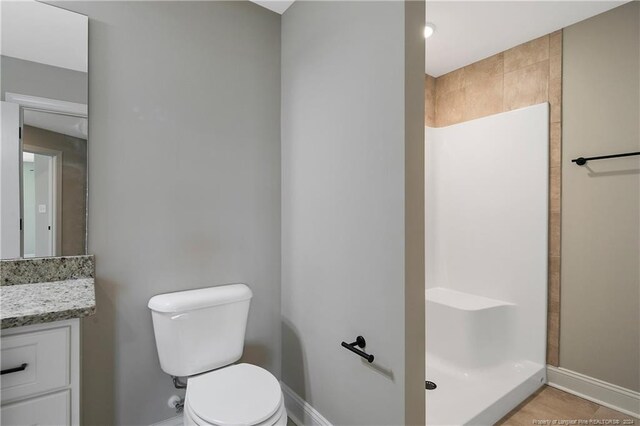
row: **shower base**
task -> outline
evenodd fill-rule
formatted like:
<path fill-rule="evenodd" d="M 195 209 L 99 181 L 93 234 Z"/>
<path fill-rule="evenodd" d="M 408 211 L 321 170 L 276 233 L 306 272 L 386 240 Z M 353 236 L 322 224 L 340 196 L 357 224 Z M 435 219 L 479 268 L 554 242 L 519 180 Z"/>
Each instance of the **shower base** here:
<path fill-rule="evenodd" d="M 547 379 L 544 366 L 528 361 L 517 363 L 507 363 L 482 370 L 462 371 L 431 355 L 427 355 L 427 379 L 436 383 L 437 389 L 426 391 L 427 426 L 462 425 L 492 425 L 543 385 Z"/>
<path fill-rule="evenodd" d="M 516 339 L 516 325 L 519 306 L 512 303 L 440 287 L 426 290 L 427 322 L 426 380 L 435 382 L 437 388 L 426 391 L 427 426 L 462 425 L 492 425 L 538 389 L 546 382 L 546 372 L 542 351 L 528 359 L 517 356 Z"/>

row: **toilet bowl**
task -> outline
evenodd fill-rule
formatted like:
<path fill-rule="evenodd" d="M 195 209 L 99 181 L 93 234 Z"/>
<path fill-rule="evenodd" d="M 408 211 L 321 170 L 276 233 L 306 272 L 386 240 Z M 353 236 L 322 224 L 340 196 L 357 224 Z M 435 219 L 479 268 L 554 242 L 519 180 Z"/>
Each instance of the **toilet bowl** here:
<path fill-rule="evenodd" d="M 184 425 L 196 425 L 235 426 L 239 425 L 254 426 L 274 426 L 287 425 L 287 416 L 282 391 L 276 378 L 266 370 L 251 364 L 238 364 L 189 378 L 187 385 L 187 390 L 184 407 Z"/>

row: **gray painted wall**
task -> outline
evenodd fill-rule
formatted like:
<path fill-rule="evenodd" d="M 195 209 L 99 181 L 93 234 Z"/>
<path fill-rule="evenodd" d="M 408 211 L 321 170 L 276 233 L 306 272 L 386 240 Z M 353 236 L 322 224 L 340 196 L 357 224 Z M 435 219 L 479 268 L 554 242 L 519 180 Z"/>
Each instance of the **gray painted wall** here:
<path fill-rule="evenodd" d="M 563 92 L 562 294 L 561 304 L 560 366 L 635 391 L 640 390 L 640 162 L 638 157 L 594 162 L 580 168 L 569 161 L 574 157 L 640 151 L 640 3 L 635 1 L 564 29 Z"/>
<path fill-rule="evenodd" d="M 25 60 L 15 58 L 2 55 L 0 59 L 0 88 L 2 99 L 5 100 L 5 93 L 9 92 L 87 104 L 87 93 L 88 77 L 86 73 Z"/>
<path fill-rule="evenodd" d="M 425 86 L 424 72 L 425 54 L 424 21 L 426 2 L 422 0 L 405 1 L 404 43 L 405 51 L 405 107 L 404 111 L 405 129 L 405 180 L 404 184 L 405 204 L 405 285 L 404 290 L 405 374 L 405 415 L 404 424 L 425 426 L 426 422 L 426 412 L 424 379 L 426 375 L 425 366 L 426 347 L 425 334 L 426 319 L 425 312 L 425 195 L 425 98 L 424 94 Z"/>
<path fill-rule="evenodd" d="M 334 424 L 391 425 L 405 424 L 405 373 L 413 371 L 420 381 L 424 380 L 424 339 L 415 358 L 407 358 L 416 365 L 405 363 L 405 281 L 407 277 L 405 239 L 405 147 L 407 135 L 413 137 L 412 151 L 420 155 L 423 142 L 423 88 L 424 44 L 416 41 L 405 53 L 405 2 L 295 2 L 282 16 L 282 301 L 282 380 Z M 340 346 L 341 340 L 352 341 L 359 334 L 367 339 L 367 350 L 377 357 L 372 365 Z M 424 279 L 412 288 L 424 304 Z M 423 17 L 406 31 L 420 37 Z M 424 271 L 424 252 L 418 250 L 416 271 Z M 409 175 L 423 181 L 421 161 Z M 423 208 L 416 205 L 416 224 L 421 227 Z M 424 395 L 423 385 L 406 391 Z M 425 192 L 418 182 L 417 199 L 422 200 Z M 414 93 L 408 105 L 404 89 Z M 415 16 L 425 16 L 422 7 Z M 420 413 L 406 418 L 419 419 Z M 415 68 L 407 71 L 407 62 Z M 424 398 L 421 407 L 424 420 Z M 418 324 L 424 325 L 423 314 Z"/>
<path fill-rule="evenodd" d="M 244 359 L 280 374 L 280 16 L 254 4 L 247 2 L 61 2 L 60 6 L 90 16 L 89 108 L 91 118 L 89 140 L 89 252 L 96 255 L 97 314 L 83 322 L 83 424 L 148 425 L 176 414 L 165 405 L 169 395 L 176 393 L 169 376 L 160 371 L 147 301 L 154 294 L 245 281 L 254 291 L 247 333 Z"/>

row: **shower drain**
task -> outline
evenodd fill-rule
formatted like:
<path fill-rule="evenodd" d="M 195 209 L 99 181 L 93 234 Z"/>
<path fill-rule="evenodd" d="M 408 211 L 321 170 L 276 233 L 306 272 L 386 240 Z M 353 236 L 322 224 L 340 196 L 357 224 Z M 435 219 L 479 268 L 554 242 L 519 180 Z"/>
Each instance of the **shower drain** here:
<path fill-rule="evenodd" d="M 426 390 L 432 390 L 436 389 L 437 386 L 436 383 L 435 383 L 431 381 L 425 381 L 425 386 Z"/>

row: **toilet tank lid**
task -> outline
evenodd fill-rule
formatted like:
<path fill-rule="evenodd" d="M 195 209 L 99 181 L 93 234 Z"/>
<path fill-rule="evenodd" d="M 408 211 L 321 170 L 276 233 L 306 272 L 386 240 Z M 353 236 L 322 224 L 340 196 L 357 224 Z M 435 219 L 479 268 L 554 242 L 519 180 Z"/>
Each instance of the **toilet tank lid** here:
<path fill-rule="evenodd" d="M 148 307 L 152 310 L 158 312 L 172 313 L 183 312 L 236 302 L 251 299 L 252 293 L 249 287 L 244 284 L 230 284 L 218 286 L 163 294 L 154 296 L 149 300 Z"/>

